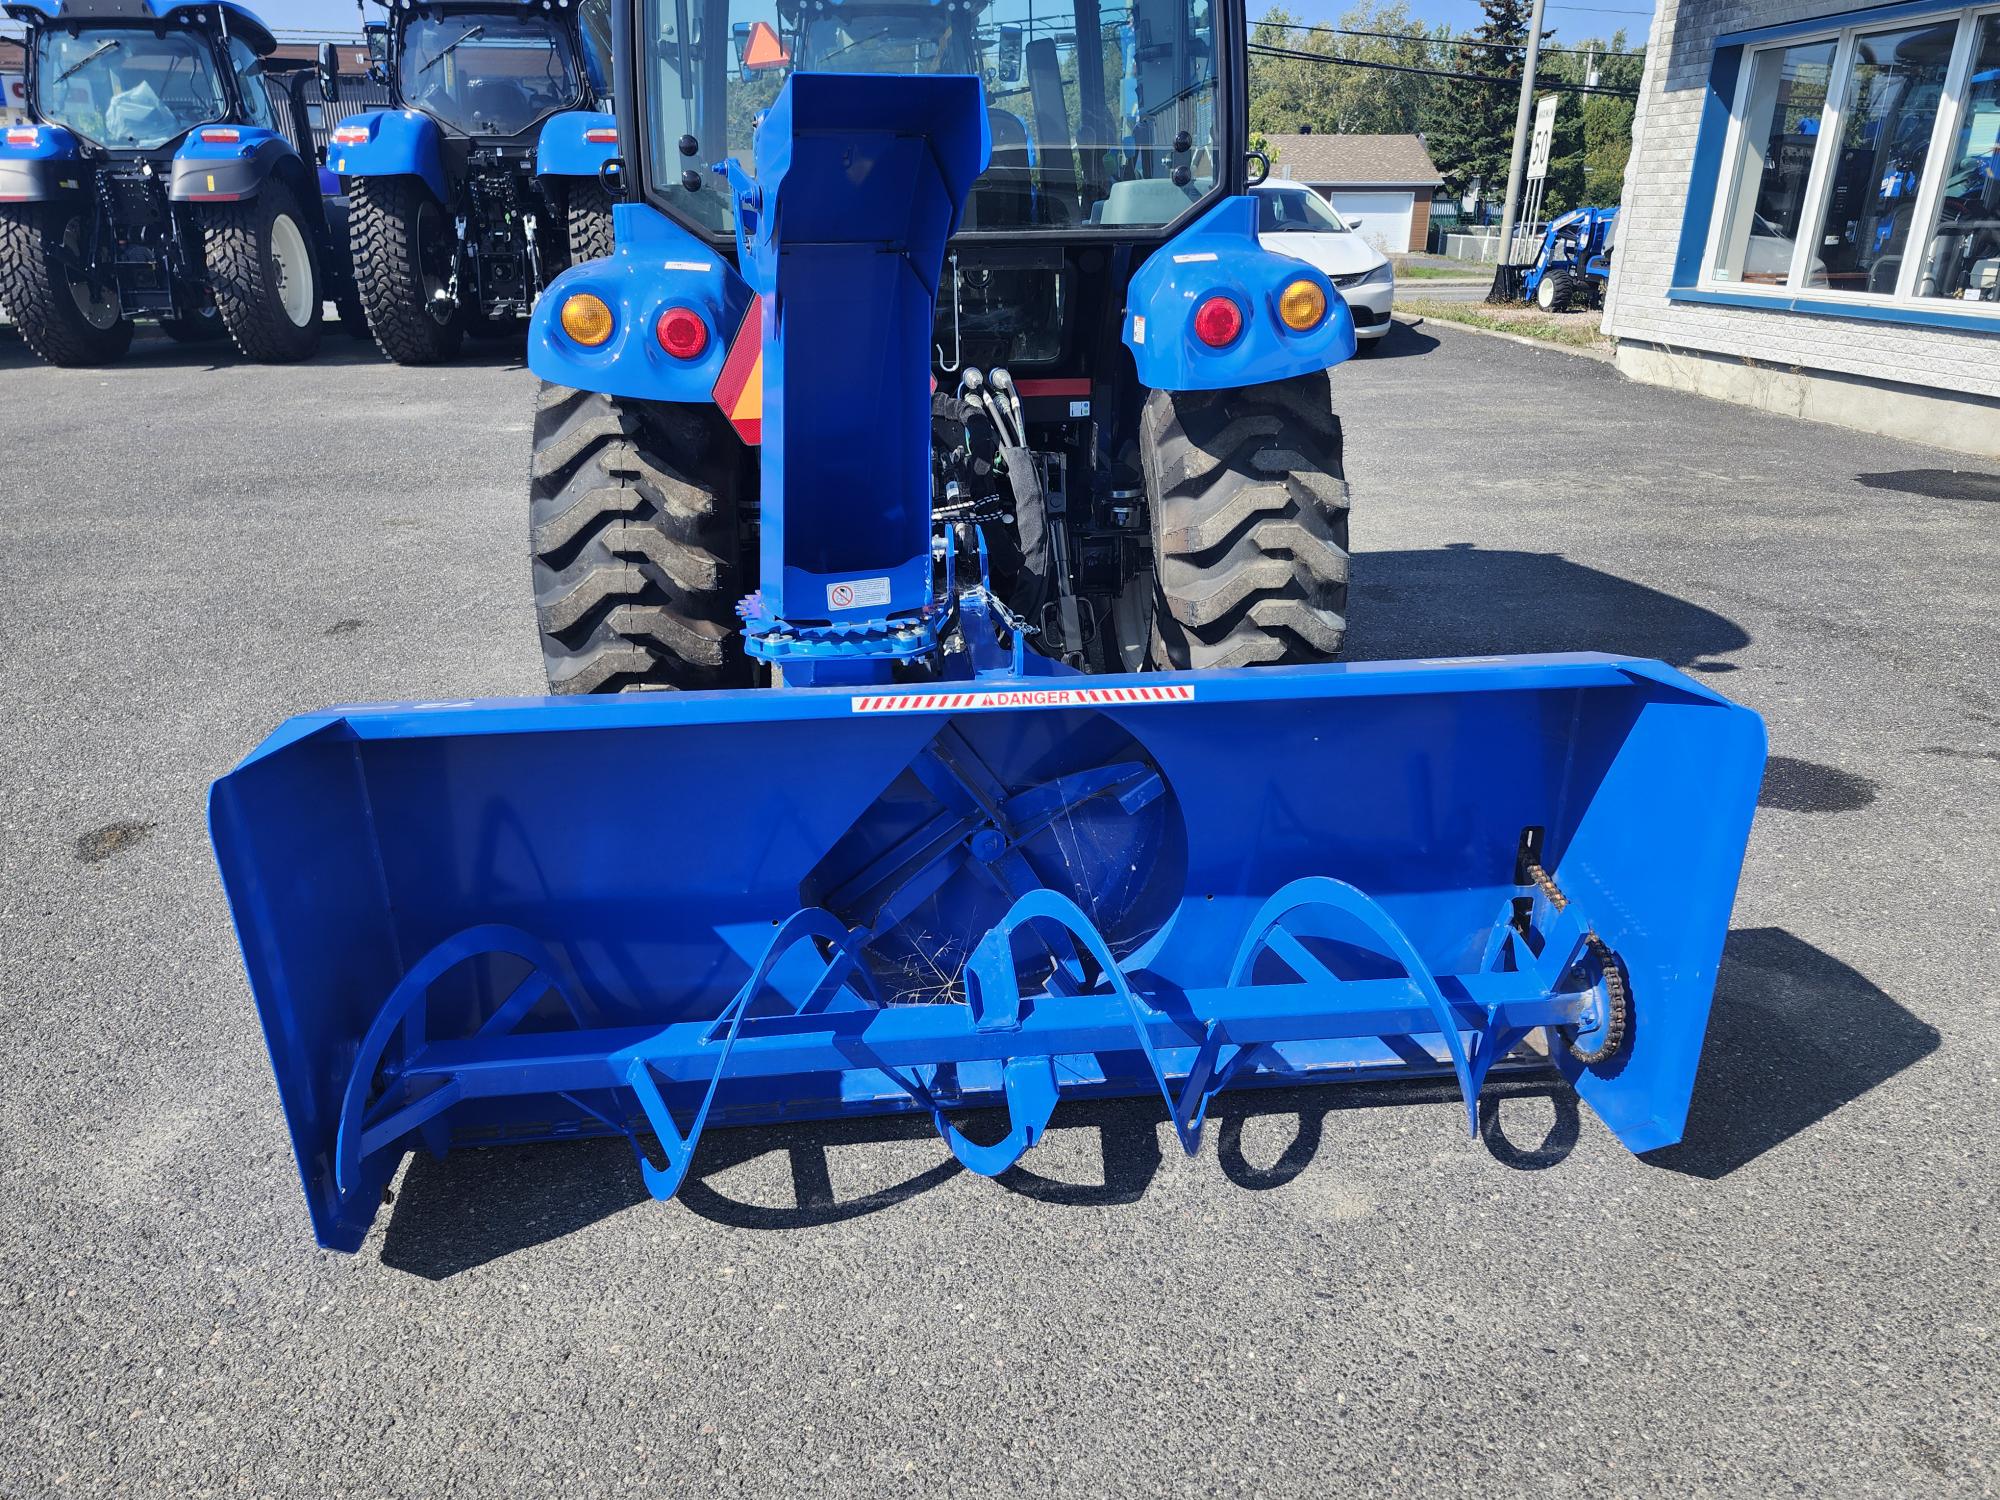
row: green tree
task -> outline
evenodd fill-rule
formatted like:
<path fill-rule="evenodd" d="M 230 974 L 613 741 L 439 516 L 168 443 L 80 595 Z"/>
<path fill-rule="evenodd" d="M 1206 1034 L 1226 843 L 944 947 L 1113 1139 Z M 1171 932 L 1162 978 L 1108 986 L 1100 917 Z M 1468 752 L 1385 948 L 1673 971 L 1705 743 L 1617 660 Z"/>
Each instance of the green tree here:
<path fill-rule="evenodd" d="M 1253 43 L 1286 49 L 1300 56 L 1282 57 L 1251 53 L 1250 128 L 1271 133 L 1415 133 L 1420 127 L 1426 78 L 1367 64 L 1437 67 L 1432 34 L 1412 18 L 1402 0 L 1371 7 L 1364 1 L 1345 12 L 1331 28 L 1307 29 L 1282 7 L 1271 8 L 1253 29 Z M 1336 30 L 1390 33 L 1386 36 L 1335 35 Z"/>
<path fill-rule="evenodd" d="M 1528 32 L 1529 8 L 1525 0 L 1480 0 L 1484 18 L 1468 39 L 1496 45 L 1448 48 L 1450 71 L 1471 76 L 1445 83 L 1432 92 L 1424 118 L 1427 145 L 1450 193 L 1462 196 L 1476 189 L 1481 200 L 1497 203 L 1504 192 L 1512 148 L 1514 120 Z"/>

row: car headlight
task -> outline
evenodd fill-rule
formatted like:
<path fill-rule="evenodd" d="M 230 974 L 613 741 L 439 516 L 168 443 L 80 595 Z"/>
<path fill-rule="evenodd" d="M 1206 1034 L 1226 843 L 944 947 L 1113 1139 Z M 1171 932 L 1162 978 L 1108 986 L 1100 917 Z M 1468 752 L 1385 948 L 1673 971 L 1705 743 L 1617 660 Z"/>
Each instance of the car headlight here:
<path fill-rule="evenodd" d="M 1385 260 L 1383 263 L 1372 269 L 1363 276 L 1358 284 L 1362 286 L 1370 286 L 1393 285 L 1394 279 L 1393 265 Z"/>

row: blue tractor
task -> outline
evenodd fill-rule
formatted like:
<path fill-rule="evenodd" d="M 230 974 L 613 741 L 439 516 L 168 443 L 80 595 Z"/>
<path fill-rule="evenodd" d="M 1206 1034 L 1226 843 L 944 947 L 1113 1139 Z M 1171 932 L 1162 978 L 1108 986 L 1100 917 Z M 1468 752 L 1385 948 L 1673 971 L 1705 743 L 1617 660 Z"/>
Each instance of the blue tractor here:
<path fill-rule="evenodd" d="M 561 277 L 530 328 L 530 366 L 544 379 L 532 475 L 534 582 L 548 682 L 559 693 L 949 676 L 970 647 L 933 574 L 934 548 L 972 548 L 992 599 L 1041 658 L 1092 671 L 1326 661 L 1340 649 L 1347 601 L 1348 498 L 1328 370 L 1355 352 L 1352 318 L 1322 272 L 1258 246 L 1236 12 L 1197 0 L 1146 0 L 1113 12 L 1076 0 L 1045 13 L 1013 0 L 939 5 L 915 0 L 650 0 L 616 12 L 634 42 L 619 54 L 620 202 L 614 255 Z M 964 180 L 922 185 L 959 201 L 889 202 L 873 191 L 813 198 L 817 242 L 757 203 L 749 162 L 776 137 L 759 124 L 789 81 L 843 101 L 894 100 L 910 78 L 958 77 L 974 129 Z M 913 372 L 885 365 L 891 332 L 934 385 L 921 432 L 870 430 Z M 783 450 L 813 453 L 814 498 L 805 506 L 777 489 Z M 770 278 L 811 258 L 822 265 L 810 296 L 785 300 Z M 800 409 L 784 380 L 813 390 L 810 433 L 782 425 L 759 405 Z M 809 305 L 826 328 L 780 340 L 782 309 Z M 890 273 L 868 247 L 881 238 L 912 245 L 907 268 Z M 802 162 L 786 167 L 787 203 L 808 198 Z"/>
<path fill-rule="evenodd" d="M 309 357 L 318 345 L 323 300 L 347 301 L 353 295 L 346 246 L 331 233 L 313 163 L 301 151 L 311 138 L 300 97 L 276 66 L 273 35 L 255 15 L 230 0 L 196 4 L 165 0 L 9 0 L 5 13 L 26 25 L 26 85 L 32 123 L 8 128 L 0 152 L 0 300 L 35 353 L 57 365 L 95 365 L 118 359 L 130 345 L 136 319 L 155 319 L 177 340 L 228 337 L 252 359 L 285 363 Z"/>
<path fill-rule="evenodd" d="M 209 823 L 319 1243 L 357 1250 L 408 1152 L 622 1134 L 654 1196 L 680 1190 L 708 1126 L 913 1112 L 970 1172 L 1001 1175 L 1044 1137 L 1063 1098 L 1148 1096 L 1190 1155 L 1224 1089 L 1374 1079 L 1446 1079 L 1471 1130 L 1487 1079 L 1555 1069 L 1634 1151 L 1680 1137 L 1764 758 L 1761 721 L 1663 664 L 1591 655 L 1325 664 L 1344 628 L 1347 499 L 1328 371 L 1355 351 L 1350 317 L 1320 271 L 1260 247 L 1245 157 L 1243 0 L 1143 0 L 1117 13 L 1069 0 L 633 0 L 621 14 L 616 252 L 557 277 L 531 319 L 530 364 L 543 378 L 531 473 L 537 602 L 552 686 L 607 696 L 347 707 L 291 720 L 212 789 Z M 611 695 L 613 688 L 750 687 Z"/>
<path fill-rule="evenodd" d="M 390 89 L 390 107 L 343 119 L 333 134 L 329 160 L 350 201 L 350 240 L 362 308 L 381 351 L 400 364 L 428 364 L 453 356 L 466 336 L 514 336 L 545 286 L 566 264 L 610 251 L 610 200 L 601 173 L 617 148 L 608 84 L 609 37 L 603 0 L 439 0 L 391 6 L 387 21 L 366 27 L 376 78 Z M 335 99 L 338 85 L 323 62 L 322 91 Z"/>
<path fill-rule="evenodd" d="M 1613 208 L 1582 207 L 1564 212 L 1548 224 L 1534 262 L 1521 274 L 1522 295 L 1542 311 L 1561 313 L 1577 308 L 1602 307 L 1609 278 L 1613 229 L 1619 209 Z"/>

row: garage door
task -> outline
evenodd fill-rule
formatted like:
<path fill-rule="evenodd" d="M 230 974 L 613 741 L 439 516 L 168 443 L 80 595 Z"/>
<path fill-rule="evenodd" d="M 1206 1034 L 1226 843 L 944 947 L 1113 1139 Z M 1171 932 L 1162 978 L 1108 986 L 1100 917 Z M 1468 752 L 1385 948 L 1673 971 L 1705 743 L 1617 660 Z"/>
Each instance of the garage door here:
<path fill-rule="evenodd" d="M 1363 221 L 1358 231 L 1365 240 L 1384 252 L 1400 254 L 1409 250 L 1415 193 L 1408 191 L 1353 191 L 1336 189 L 1331 195 L 1332 204 L 1345 220 L 1359 217 Z"/>

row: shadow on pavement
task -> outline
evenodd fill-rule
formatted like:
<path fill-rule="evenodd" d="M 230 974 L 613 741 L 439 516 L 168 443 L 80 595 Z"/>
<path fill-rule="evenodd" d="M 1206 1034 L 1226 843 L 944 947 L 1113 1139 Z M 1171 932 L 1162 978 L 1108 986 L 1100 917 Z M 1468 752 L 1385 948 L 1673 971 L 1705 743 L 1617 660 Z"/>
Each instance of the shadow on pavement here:
<path fill-rule="evenodd" d="M 1440 550 L 1360 552 L 1353 557 L 1353 605 L 1344 657 L 1356 660 L 1593 650 L 1659 658 L 1679 667 L 1748 645 L 1752 637 L 1736 623 L 1702 606 L 1550 553 L 1488 550 L 1456 543 Z"/>
<path fill-rule="evenodd" d="M 122 370 L 173 370 L 206 371 L 229 368 L 267 368 L 274 371 L 296 368 L 389 364 L 371 339 L 356 339 L 342 332 L 336 323 L 325 327 L 317 353 L 299 366 L 263 366 L 240 355 L 226 339 L 193 344 L 149 336 L 136 339 L 124 357 L 106 366 L 75 368 L 77 375 L 95 372 L 106 375 Z M 466 367 L 489 368 L 525 368 L 525 338 L 467 339 L 459 356 L 439 368 Z M 17 369 L 51 369 L 10 329 L 0 334 L 0 372 Z"/>
<path fill-rule="evenodd" d="M 1698 1178 L 1720 1179 L 1791 1139 L 1937 1049 L 1940 1033 L 1847 965 L 1778 927 L 1732 931 L 1725 952 L 1685 1136 L 1680 1144 L 1645 1155 L 1647 1163 Z"/>
<path fill-rule="evenodd" d="M 1418 356 L 1431 352 L 1439 346 L 1439 339 L 1404 322 L 1392 320 L 1389 331 L 1383 335 L 1372 353 L 1356 355 L 1360 360 L 1379 360 Z"/>
<path fill-rule="evenodd" d="M 559 1238 L 649 1200 L 630 1145 L 620 1138 L 458 1151 L 445 1158 L 413 1155 L 391 1209 L 381 1254 L 383 1265 L 428 1279 L 444 1279 L 526 1248 Z M 705 1136 L 677 1203 L 700 1217 L 733 1228 L 785 1231 L 825 1226 L 891 1209 L 964 1173 L 924 1115 L 716 1130 Z M 1453 1081 L 1428 1079 L 1365 1084 L 1255 1089 L 1220 1097 L 1209 1124 L 1218 1166 L 1229 1182 L 1246 1191 L 1266 1191 L 1290 1184 L 1318 1158 L 1327 1117 L 1337 1111 L 1458 1102 Z M 1066 1102 L 1056 1113 L 1050 1134 L 1095 1131 L 1101 1165 L 1094 1181 L 1066 1181 L 1017 1164 L 995 1180 L 999 1188 L 1041 1202 L 1064 1207 L 1113 1207 L 1141 1201 L 1164 1163 L 1167 1117 L 1160 1099 Z M 1554 1076 L 1538 1072 L 1490 1080 L 1481 1102 L 1481 1140 L 1500 1163 L 1523 1171 L 1559 1165 L 1578 1141 L 1579 1117 L 1575 1096 Z M 928 1143 L 932 1163 L 912 1175 L 842 1200 L 835 1192 L 831 1164 L 839 1153 L 888 1142 Z M 791 1203 L 748 1202 L 715 1186 L 714 1179 L 752 1160 L 781 1151 L 787 1159 Z M 1542 1141 L 1523 1146 L 1509 1141 L 1498 1124 L 1501 1103 L 1515 1099 L 1550 1098 L 1555 1121 Z M 1244 1142 L 1246 1121 L 1290 1115 L 1292 1137 L 1268 1165 L 1250 1161 Z M 959 1117 L 970 1135 L 998 1137 L 1006 1128 L 998 1110 L 981 1110 Z"/>

